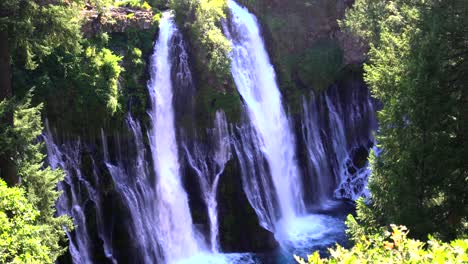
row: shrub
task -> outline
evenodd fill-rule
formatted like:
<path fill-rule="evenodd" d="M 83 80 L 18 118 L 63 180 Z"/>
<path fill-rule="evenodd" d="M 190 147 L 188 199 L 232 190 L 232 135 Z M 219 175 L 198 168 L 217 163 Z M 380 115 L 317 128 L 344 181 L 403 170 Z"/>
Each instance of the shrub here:
<path fill-rule="evenodd" d="M 356 240 L 358 241 L 352 249 L 346 249 L 338 245 L 335 249 L 329 249 L 331 257 L 322 259 L 318 252 L 308 256 L 307 262 L 302 258 L 295 256 L 296 261 L 301 264 L 312 263 L 468 263 L 468 239 L 461 239 L 455 240 L 449 243 L 443 243 L 431 237 L 427 243 L 416 240 L 407 238 L 408 231 L 406 227 L 402 226 L 391 225 L 391 232 L 387 232 L 371 235 L 364 235 Z"/>

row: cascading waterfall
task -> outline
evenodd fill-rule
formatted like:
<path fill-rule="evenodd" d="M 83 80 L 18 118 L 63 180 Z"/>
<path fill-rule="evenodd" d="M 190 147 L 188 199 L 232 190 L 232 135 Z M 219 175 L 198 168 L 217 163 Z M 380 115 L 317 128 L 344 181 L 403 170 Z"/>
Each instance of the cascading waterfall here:
<path fill-rule="evenodd" d="M 332 168 L 328 161 L 328 156 L 326 150 L 326 146 L 323 140 L 322 136 L 324 132 L 324 125 L 318 108 L 320 101 L 316 100 L 316 97 L 312 94 L 310 102 L 309 104 L 306 99 L 303 99 L 303 111 L 302 132 L 303 138 L 307 152 L 309 175 L 312 179 L 310 181 L 314 183 L 313 190 L 314 202 L 321 204 L 325 203 L 330 199 L 336 184 L 333 178 L 334 178 Z"/>
<path fill-rule="evenodd" d="M 345 198 L 354 200 L 362 196 L 367 198 L 369 194 L 366 187 L 367 179 L 370 174 L 366 161 L 368 149 L 374 145 L 373 133 L 377 128 L 374 103 L 365 87 L 355 86 L 340 95 L 337 87 L 332 87 L 320 95 L 311 95 L 310 100 L 303 100 L 302 136 L 307 150 L 309 173 L 313 178 L 312 182 L 317 182 L 318 186 L 314 191 L 317 195 L 314 202 L 324 206 L 332 198 Z"/>
<path fill-rule="evenodd" d="M 239 163 L 243 185 L 243 189 L 258 217 L 260 225 L 266 229 L 273 232 L 275 230 L 276 218 L 275 201 L 277 199 L 272 191 L 274 188 L 269 175 L 268 165 L 267 165 L 254 129 L 248 121 L 242 125 L 232 129 L 233 144 Z"/>
<path fill-rule="evenodd" d="M 210 236 L 211 252 L 218 253 L 220 249 L 219 243 L 218 224 L 217 199 L 217 194 L 219 179 L 224 170 L 226 163 L 231 159 L 230 136 L 228 132 L 228 127 L 224 111 L 216 111 L 215 127 L 207 130 L 207 135 L 212 143 L 207 146 L 199 142 L 194 142 L 191 152 L 188 146 L 184 145 L 185 150 L 188 162 L 191 167 L 197 174 L 201 187 L 203 199 L 207 207 L 210 224 Z"/>
<path fill-rule="evenodd" d="M 132 241 L 135 243 L 141 256 L 141 260 L 147 263 L 152 263 L 161 258 L 158 248 L 158 241 L 156 235 L 156 223 L 154 217 L 159 209 L 154 205 L 155 190 L 150 177 L 149 169 L 149 165 L 146 160 L 146 155 L 140 123 L 129 116 L 127 118 L 127 126 L 131 133 L 135 152 L 134 159 L 130 162 L 126 162 L 121 158 L 114 163 L 110 160 L 107 144 L 107 140 L 103 131 L 101 135 L 103 150 L 104 162 L 113 180 L 115 190 L 119 195 L 130 215 L 129 227 L 130 233 L 134 234 Z M 119 150 L 118 156 L 122 156 Z M 121 142 L 117 142 L 118 147 Z"/>
<path fill-rule="evenodd" d="M 350 89 L 344 95 L 347 102 L 343 104 L 336 86 L 328 90 L 327 105 L 332 113 L 330 126 L 335 124 L 341 132 L 330 135 L 334 137 L 342 136 L 341 143 L 346 147 L 344 148 L 336 144 L 335 153 L 337 153 L 337 165 L 335 166 L 338 180 L 338 186 L 334 194 L 335 198 L 343 198 L 355 200 L 361 196 L 367 198 L 371 196 L 367 188 L 367 181 L 371 172 L 368 167 L 367 158 L 370 148 L 377 152 L 376 144 L 373 133 L 377 130 L 377 122 L 375 104 L 368 91 L 365 87 L 354 86 Z M 330 99 L 335 97 L 335 103 Z M 332 108 L 333 104 L 338 106 Z M 339 151 L 344 153 L 338 154 Z"/>
<path fill-rule="evenodd" d="M 346 134 L 344 130 L 345 128 L 339 114 L 342 110 L 340 104 L 336 104 L 332 103 L 330 97 L 326 96 L 325 101 L 329 112 L 330 132 L 330 137 L 335 154 L 336 159 L 339 163 L 346 158 L 347 154 Z M 336 170 L 335 177 L 336 181 L 339 182 L 342 175 L 340 166 L 332 166 Z"/>
<path fill-rule="evenodd" d="M 173 97 L 171 74 L 170 46 L 171 40 L 177 30 L 171 13 L 165 12 L 160 21 L 160 30 L 159 37 L 155 45 L 154 54 L 151 58 L 150 72 L 151 76 L 148 86 L 151 102 L 151 109 L 149 113 L 152 125 L 149 138 L 156 177 L 156 190 L 155 205 L 157 209 L 156 220 L 156 234 L 166 262 L 170 263 L 195 255 L 200 249 L 196 236 L 190 212 L 187 195 L 182 185 L 179 164 L 174 120 Z"/>
<path fill-rule="evenodd" d="M 72 263 L 102 263 L 104 258 L 109 263 L 252 263 L 258 260 L 250 254 L 220 254 L 217 192 L 219 183 L 227 163 L 235 156 L 238 160 L 243 190 L 257 215 L 261 226 L 273 232 L 289 256 L 299 248 L 309 254 L 311 247 L 331 245 L 344 235 L 343 219 L 327 214 L 326 206 L 313 207 L 314 203 L 322 205 L 335 198 L 355 199 L 360 196 L 368 196 L 366 183 L 369 172 L 363 159 L 374 142 L 372 132 L 377 127 L 374 105 L 365 86 L 339 90 L 336 86 L 303 100 L 303 118 L 297 128 L 303 133 L 296 138 L 304 144 L 296 144 L 292 125 L 285 112 L 273 68 L 268 59 L 255 17 L 233 1 L 228 1 L 232 20 L 224 24 L 225 33 L 233 44 L 232 61 L 232 75 L 245 104 L 243 123 L 229 127 L 224 112 L 218 111 L 212 128 L 200 138 L 195 137 L 181 141 L 186 162 L 195 173 L 201 188 L 201 195 L 207 209 L 210 250 L 206 250 L 205 240 L 200 238 L 192 219 L 187 194 L 183 188 L 176 133 L 176 118 L 191 119 L 191 130 L 195 127 L 196 117 L 192 115 L 196 90 L 191 75 L 184 43 L 170 13 L 164 13 L 160 22 L 160 34 L 155 45 L 150 67 L 151 79 L 147 84 L 152 106 L 148 113 L 151 123 L 148 133 L 149 147 L 144 142 L 143 130 L 138 121 L 129 116 L 126 120 L 127 130 L 108 135 L 101 133 L 101 144 L 82 144 L 79 139 L 66 141 L 61 145 L 54 138 L 48 125 L 44 136 L 50 165 L 53 169 L 62 168 L 67 175 L 58 187 L 63 192 L 57 204 L 57 213 L 71 215 L 77 228 L 67 233 L 70 242 L 69 247 Z M 304 187 L 296 157 L 296 146 L 304 165 Z M 306 201 L 311 214 L 304 217 Z M 307 193 L 312 193 L 313 203 L 308 201 Z M 231 143 L 235 152 L 231 154 Z"/>
<path fill-rule="evenodd" d="M 47 121 L 46 124 L 46 134 L 43 136 L 47 150 L 48 156 L 48 162 L 53 170 L 60 168 L 64 170 L 66 174 L 64 181 L 60 182 L 58 186 L 59 191 L 65 193 L 60 196 L 56 206 L 59 215 L 68 215 L 72 217 L 76 226 L 74 233 L 66 232 L 70 241 L 69 250 L 73 263 L 93 263 L 92 258 L 93 252 L 90 234 L 86 224 L 85 205 L 89 202 L 99 206 L 98 197 L 94 187 L 84 177 L 81 171 L 81 159 L 80 157 L 81 145 L 78 140 L 75 144 L 63 145 L 64 152 L 54 143 L 54 139 Z M 113 254 L 108 249 L 108 255 Z M 79 189 L 83 187 L 83 191 Z"/>
<path fill-rule="evenodd" d="M 58 184 L 58 190 L 65 193 L 59 197 L 56 207 L 59 215 L 70 215 L 74 221 L 76 227 L 73 233 L 67 232 L 67 235 L 71 242 L 69 246 L 69 250 L 74 263 L 92 263 L 93 250 L 92 245 L 91 235 L 86 222 L 86 205 L 92 203 L 96 209 L 96 219 L 98 227 L 98 234 L 103 243 L 105 256 L 110 259 L 112 263 L 116 263 L 112 253 L 111 243 L 108 237 L 105 233 L 103 222 L 103 212 L 101 204 L 101 196 L 98 190 L 100 188 L 98 174 L 95 160 L 91 159 L 92 165 L 92 179 L 95 185 L 95 187 L 83 174 L 81 170 L 81 157 L 82 145 L 79 140 L 73 143 L 65 144 L 60 147 L 55 144 L 52 132 L 46 120 L 46 130 L 43 138 L 46 146 L 48 162 L 52 169 L 62 168 L 66 175 L 64 180 Z"/>
<path fill-rule="evenodd" d="M 282 106 L 281 95 L 278 88 L 274 71 L 267 55 L 256 18 L 244 8 L 233 1 L 229 0 L 228 5 L 232 13 L 232 18 L 229 25 L 225 25 L 226 33 L 233 46 L 232 57 L 232 73 L 238 90 L 246 105 L 250 121 L 255 131 L 256 140 L 267 161 L 278 204 L 280 217 L 286 223 L 303 213 L 304 207 L 300 175 L 295 154 L 295 140 L 291 125 Z M 251 191 L 246 194 L 253 193 L 255 188 L 263 184 L 255 182 L 256 177 L 244 182 Z M 260 215 L 275 215 L 275 213 L 264 212 Z M 249 197 L 250 201 L 255 200 L 255 197 Z M 263 209 L 272 210 L 269 206 Z"/>
<path fill-rule="evenodd" d="M 70 241 L 69 250 L 73 263 L 96 263 L 95 255 L 99 253 L 93 240 L 91 232 L 88 228 L 88 222 L 92 220 L 86 211 L 91 204 L 96 212 L 95 221 L 98 236 L 103 246 L 104 256 L 113 263 L 118 263 L 115 256 L 112 231 L 114 224 L 109 218 L 105 218 L 104 199 L 102 190 L 107 188 L 101 184 L 103 179 L 92 155 L 92 179 L 83 172 L 81 158 L 82 153 L 86 151 L 78 139 L 58 147 L 54 141 L 51 130 L 46 122 L 46 132 L 44 136 L 48 154 L 48 161 L 53 169 L 60 168 L 66 172 L 65 180 L 59 183 L 59 190 L 64 191 L 57 204 L 57 210 L 60 215 L 65 214 L 72 216 L 76 227 L 68 236 Z M 101 131 L 103 160 L 112 178 L 112 182 L 116 193 L 129 213 L 129 219 L 121 219 L 119 224 L 128 223 L 117 228 L 134 235 L 131 239 L 133 248 L 137 248 L 138 260 L 147 263 L 152 263 L 160 259 L 156 236 L 154 217 L 156 210 L 154 206 L 154 190 L 152 186 L 144 147 L 139 123 L 129 116 L 127 120 L 127 125 L 131 134 L 130 145 L 134 150 L 136 154 L 127 159 L 123 160 L 121 151 L 118 151 L 116 161 L 112 163 L 107 146 L 107 138 L 103 130 Z M 115 145 L 120 146 L 123 142 L 118 141 Z"/>

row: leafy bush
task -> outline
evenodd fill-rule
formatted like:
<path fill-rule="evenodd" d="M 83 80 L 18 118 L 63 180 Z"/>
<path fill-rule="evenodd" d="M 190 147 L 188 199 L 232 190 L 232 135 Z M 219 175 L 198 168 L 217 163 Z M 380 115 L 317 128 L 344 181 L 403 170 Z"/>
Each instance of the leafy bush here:
<path fill-rule="evenodd" d="M 197 50 L 197 59 L 209 69 L 211 73 L 224 80 L 230 76 L 230 65 L 229 54 L 231 50 L 231 46 L 229 41 L 224 35 L 221 28 L 221 21 L 226 18 L 227 0 L 203 0 L 199 1 L 189 0 L 182 1 L 176 0 L 170 0 L 170 6 L 176 13 L 176 18 L 178 22 L 185 22 L 184 27 L 185 25 L 191 34 L 191 41 Z"/>
<path fill-rule="evenodd" d="M 98 100 L 105 104 L 110 113 L 114 114 L 117 110 L 119 106 L 118 101 L 119 94 L 118 87 L 118 79 L 123 69 L 119 64 L 122 58 L 112 53 L 111 50 L 104 48 L 102 50 L 98 50 L 94 47 L 88 47 L 86 51 L 86 57 L 89 61 L 88 69 L 90 85 L 95 89 Z"/>
<path fill-rule="evenodd" d="M 115 2 L 116 7 L 117 6 L 130 8 L 134 9 L 145 10 L 151 10 L 152 8 L 150 4 L 147 3 L 149 2 L 137 0 L 125 0 L 123 1 L 119 1 Z"/>
<path fill-rule="evenodd" d="M 37 218 L 39 213 L 26 198 L 23 188 L 8 188 L 5 182 L 0 179 L 0 263 L 53 263 L 50 253 L 45 242 L 47 235 L 43 226 L 37 224 Z"/>
<path fill-rule="evenodd" d="M 310 263 L 315 263 L 319 264 L 324 263 L 398 263 L 468 263 L 468 239 L 463 239 L 455 240 L 449 243 L 443 243 L 431 237 L 427 244 L 417 240 L 407 238 L 408 231 L 406 227 L 402 226 L 391 225 L 391 232 L 386 232 L 382 234 L 366 235 L 359 238 L 355 246 L 350 249 L 346 249 L 338 245 L 336 249 L 330 249 L 330 258 L 322 259 L 318 252 L 308 256 L 307 262 L 302 258 L 294 256 L 298 263 L 303 264 Z"/>
<path fill-rule="evenodd" d="M 194 70 L 197 77 L 197 86 L 199 91 L 197 95 L 196 103 L 198 108 L 197 112 L 200 113 L 199 120 L 212 120 L 212 116 L 220 107 L 224 110 L 231 121 L 237 120 L 240 112 L 240 97 L 235 88 L 230 71 L 230 60 L 229 55 L 232 48 L 230 42 L 224 35 L 222 31 L 222 21 L 227 18 L 227 0 L 170 0 L 169 5 L 171 9 L 175 10 L 176 20 L 181 27 L 187 34 L 190 47 L 190 53 L 194 55 Z"/>
<path fill-rule="evenodd" d="M 197 40 L 204 49 L 208 62 L 208 68 L 214 73 L 220 77 L 230 76 L 230 65 L 229 54 L 231 50 L 231 46 L 230 43 L 223 33 L 220 26 L 221 20 L 226 18 L 225 10 L 227 7 L 225 0 L 202 0 L 197 4 L 195 11 L 195 16 L 196 18 L 194 24 L 192 25 L 193 31 Z"/>

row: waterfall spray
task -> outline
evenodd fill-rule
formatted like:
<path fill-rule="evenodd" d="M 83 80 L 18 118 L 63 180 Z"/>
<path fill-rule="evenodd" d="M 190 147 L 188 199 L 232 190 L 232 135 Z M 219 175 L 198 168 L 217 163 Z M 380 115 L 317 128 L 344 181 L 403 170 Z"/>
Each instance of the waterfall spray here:
<path fill-rule="evenodd" d="M 149 138 L 156 177 L 156 194 L 155 201 L 157 210 L 156 219 L 156 234 L 166 262 L 171 263 L 195 255 L 200 249 L 196 236 L 190 212 L 187 194 L 183 188 L 180 172 L 174 120 L 173 97 L 171 74 L 170 45 L 172 37 L 177 30 L 171 13 L 165 12 L 161 18 L 159 37 L 155 45 L 154 54 L 151 58 L 150 74 L 151 78 L 148 84 L 148 89 L 151 101 L 151 109 L 149 113 L 152 125 Z"/>

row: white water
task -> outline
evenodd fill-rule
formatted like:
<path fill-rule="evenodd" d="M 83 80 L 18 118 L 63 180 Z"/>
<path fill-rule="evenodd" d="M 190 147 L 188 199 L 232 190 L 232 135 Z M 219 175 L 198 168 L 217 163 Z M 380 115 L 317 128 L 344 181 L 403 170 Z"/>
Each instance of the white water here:
<path fill-rule="evenodd" d="M 229 24 L 230 28 L 225 30 L 233 46 L 232 57 L 232 73 L 238 90 L 246 104 L 250 121 L 254 128 L 259 146 L 268 162 L 271 177 L 279 208 L 280 217 L 287 222 L 291 221 L 297 216 L 303 213 L 304 207 L 301 182 L 295 154 L 295 141 L 291 126 L 283 108 L 280 93 L 276 81 L 275 73 L 267 55 L 255 16 L 248 12 L 248 10 L 240 6 L 235 1 L 229 0 L 228 5 L 232 13 L 232 19 Z M 257 186 L 260 184 L 253 182 L 243 182 L 250 186 Z M 274 215 L 274 213 L 262 212 L 266 215 Z"/>
<path fill-rule="evenodd" d="M 260 225 L 269 231 L 274 232 L 277 219 L 275 207 L 276 200 L 275 193 L 271 191 L 274 187 L 269 176 L 267 165 L 264 160 L 264 156 L 261 150 L 254 128 L 248 123 L 244 123 L 242 126 L 233 128 L 233 144 L 239 163 L 243 185 L 243 189 L 251 205 L 255 211 L 258 217 Z"/>
<path fill-rule="evenodd" d="M 202 192 L 203 199 L 207 207 L 210 224 L 210 237 L 211 253 L 220 253 L 219 236 L 219 230 L 217 204 L 217 194 L 219 179 L 224 170 L 226 163 L 231 159 L 230 136 L 228 132 L 228 128 L 225 113 L 221 111 L 216 111 L 215 127 L 207 131 L 208 140 L 212 142 L 208 148 L 201 143 L 195 142 L 191 152 L 185 144 L 184 146 L 187 156 L 187 160 L 196 173 L 198 177 Z"/>
<path fill-rule="evenodd" d="M 86 205 L 90 203 L 95 205 L 97 233 L 102 242 L 105 256 L 113 263 L 117 263 L 112 251 L 112 244 L 108 235 L 104 227 L 104 223 L 101 193 L 98 191 L 101 187 L 95 161 L 91 158 L 92 166 L 92 174 L 90 179 L 83 175 L 81 168 L 81 156 L 82 146 L 79 140 L 65 145 L 59 146 L 55 143 L 52 132 L 46 120 L 46 130 L 43 137 L 46 146 L 48 162 L 52 169 L 62 169 L 66 174 L 64 180 L 58 184 L 58 190 L 64 193 L 59 197 L 56 207 L 59 215 L 68 215 L 72 217 L 75 227 L 73 236 L 68 230 L 67 235 L 70 241 L 69 246 L 69 250 L 73 263 L 80 263 L 89 264 L 93 263 L 93 253 L 92 240 L 87 225 L 87 220 L 85 210 Z"/>
<path fill-rule="evenodd" d="M 72 182 L 75 179 L 83 182 L 87 190 L 91 190 L 90 193 L 94 193 L 93 189 L 90 184 L 83 180 L 79 164 L 80 160 L 78 154 L 80 150 L 80 144 L 78 143 L 71 148 L 69 148 L 70 150 L 71 157 L 66 156 L 55 143 L 51 132 L 47 123 L 46 124 L 46 133 L 44 137 L 48 155 L 48 162 L 53 170 L 60 168 L 64 170 L 67 175 L 64 181 L 59 183 L 58 186 L 59 191 L 64 192 L 69 185 L 70 187 L 70 192 L 65 195 L 61 195 L 58 200 L 56 207 L 59 215 L 68 215 L 72 217 L 75 225 L 76 225 L 76 237 L 69 245 L 70 254 L 74 263 L 92 263 L 91 257 L 92 253 L 90 246 L 90 239 L 88 230 L 86 227 L 86 221 L 83 204 L 80 200 L 79 193 L 75 189 Z M 71 233 L 67 231 L 68 238 L 71 239 Z M 92 200 L 94 197 L 90 197 Z"/>
<path fill-rule="evenodd" d="M 311 188 L 314 191 L 315 201 L 319 204 L 327 203 L 331 196 L 335 183 L 332 168 L 329 163 L 327 154 L 325 148 L 322 137 L 323 129 L 323 124 L 320 119 L 320 115 L 318 107 L 318 103 L 315 96 L 313 94 L 309 104 L 304 98 L 303 101 L 303 111 L 302 132 L 307 153 L 308 161 L 308 165 L 311 171 L 310 173 L 312 178 L 311 182 L 317 184 Z"/>
<path fill-rule="evenodd" d="M 182 185 L 179 164 L 174 120 L 173 97 L 171 74 L 170 45 L 171 39 L 177 30 L 171 14 L 166 11 L 160 21 L 160 31 L 151 60 L 150 72 L 151 76 L 148 86 L 151 102 L 151 110 L 149 114 L 152 126 L 149 137 L 156 177 L 156 190 L 155 205 L 158 211 L 155 216 L 156 236 L 161 247 L 165 262 L 173 263 L 196 254 L 200 251 L 200 246 L 197 240 L 190 212 L 187 195 Z"/>
<path fill-rule="evenodd" d="M 126 162 L 120 158 L 114 163 L 110 161 L 106 136 L 102 130 L 101 137 L 103 149 L 104 162 L 112 178 L 115 189 L 130 215 L 130 226 L 126 227 L 135 236 L 134 243 L 138 250 L 142 260 L 146 263 L 151 263 L 162 257 L 159 255 L 158 242 L 156 235 L 156 225 L 154 217 L 158 209 L 155 205 L 154 201 L 155 191 L 151 183 L 149 169 L 146 159 L 145 150 L 141 128 L 139 122 L 128 116 L 127 121 L 128 128 L 132 134 L 132 140 L 131 144 L 136 151 L 134 159 L 130 162 Z M 117 156 L 121 157 L 122 153 L 118 152 Z M 117 145 L 122 144 L 119 141 Z"/>

